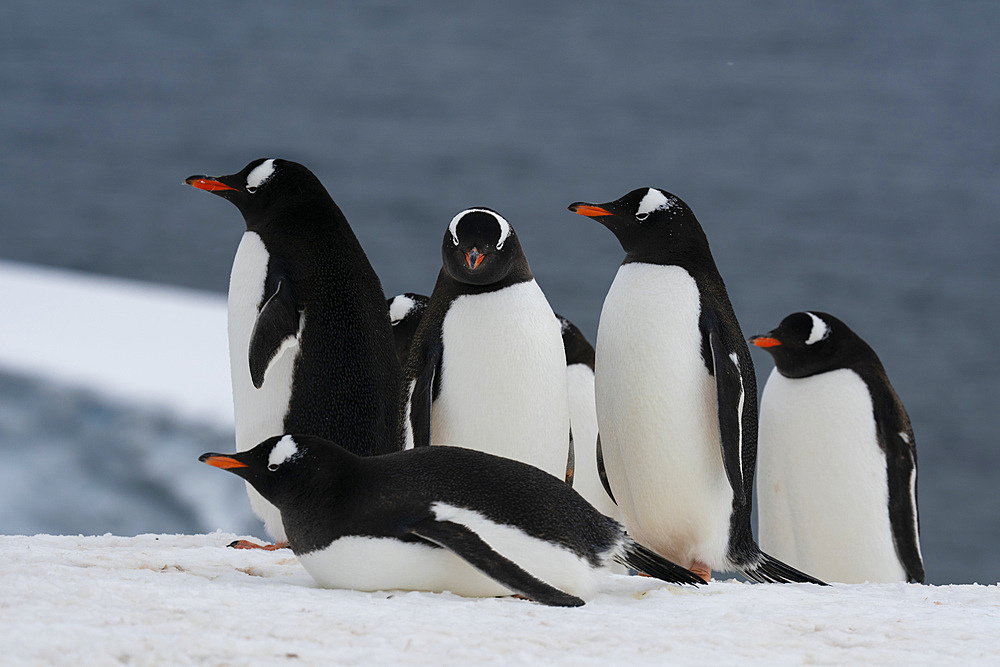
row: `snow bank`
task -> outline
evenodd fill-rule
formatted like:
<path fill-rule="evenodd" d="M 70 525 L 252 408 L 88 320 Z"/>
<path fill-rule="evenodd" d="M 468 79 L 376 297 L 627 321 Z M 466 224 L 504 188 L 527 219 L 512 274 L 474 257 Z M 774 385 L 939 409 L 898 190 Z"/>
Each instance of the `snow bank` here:
<path fill-rule="evenodd" d="M 229 367 L 225 297 L 208 293 L 5 262 L 0 262 L 0 290 L 7 315 L 0 320 L 0 369 L 82 387 L 128 404 L 142 404 L 171 411 L 182 417 L 232 429 L 233 415 Z"/>
<path fill-rule="evenodd" d="M 697 590 L 675 587 L 647 578 L 608 575 L 597 597 L 580 609 L 551 608 L 518 599 L 466 599 L 444 593 L 374 593 L 317 589 L 290 552 L 247 552 L 224 548 L 236 535 L 217 533 L 193 536 L 147 535 L 136 537 L 0 537 L 0 652 L 6 664 L 393 664 L 422 665 L 497 663 L 589 665 L 630 664 L 850 664 L 918 664 L 996 661 L 999 654 L 996 635 L 1000 613 L 1000 590 L 997 586 L 837 585 L 824 588 L 807 585 L 752 585 L 733 581 L 717 582 Z"/>

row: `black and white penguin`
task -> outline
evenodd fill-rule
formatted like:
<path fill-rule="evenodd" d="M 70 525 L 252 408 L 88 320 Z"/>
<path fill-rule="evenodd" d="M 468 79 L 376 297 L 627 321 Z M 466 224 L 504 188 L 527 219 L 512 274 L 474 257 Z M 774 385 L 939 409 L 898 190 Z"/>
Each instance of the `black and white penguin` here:
<path fill-rule="evenodd" d="M 604 514 L 621 521 L 621 513 L 608 491 L 601 453 L 598 449 L 598 428 L 594 388 L 594 368 L 595 350 L 578 327 L 566 318 L 557 314 L 561 327 L 566 358 L 570 421 L 572 431 L 575 468 L 572 485 L 587 501 Z"/>
<path fill-rule="evenodd" d="M 565 357 L 559 322 L 534 279 L 514 229 L 498 212 L 484 208 L 470 208 L 454 216 L 445 233 L 442 250 L 443 266 L 413 341 L 405 373 L 405 386 L 408 392 L 405 406 L 406 446 L 445 444 L 469 448 L 526 462 L 565 480 L 570 450 L 570 430 Z"/>
<path fill-rule="evenodd" d="M 656 188 L 641 188 L 606 204 L 574 203 L 569 210 L 598 220 L 615 234 L 627 254 L 602 305 L 596 348 L 595 393 L 603 457 L 611 490 L 623 513 L 628 533 L 663 556 L 709 579 L 712 569 L 740 572 L 755 581 L 817 581 L 760 551 L 750 528 L 757 431 L 756 385 L 749 351 L 702 229 L 690 208 L 676 196 Z"/>
<path fill-rule="evenodd" d="M 430 298 L 425 295 L 409 292 L 391 297 L 387 301 L 395 348 L 401 367 L 405 367 L 409 351 L 409 348 Z"/>
<path fill-rule="evenodd" d="M 838 318 L 823 312 L 800 312 L 787 316 L 775 330 L 749 340 L 772 355 L 775 365 L 762 393 L 757 490 L 760 544 L 771 553 L 826 580 L 846 583 L 877 582 L 923 582 L 925 577 L 919 541 L 916 446 L 910 420 L 879 359 L 871 347 Z"/>
<path fill-rule="evenodd" d="M 185 183 L 230 200 L 244 216 L 246 227 L 232 267 L 228 301 L 228 330 L 234 402 L 237 451 L 246 451 L 268 437 L 292 431 L 312 434 L 348 443 L 357 455 L 380 454 L 398 450 L 400 367 L 394 353 L 386 301 L 380 282 L 342 212 L 313 173 L 301 164 L 281 159 L 257 159 L 237 173 L 221 177 L 191 176 Z M 253 509 L 263 520 L 267 531 L 278 543 L 286 539 L 278 511 L 248 487 Z"/>
<path fill-rule="evenodd" d="M 527 464 L 463 448 L 427 447 L 376 457 L 357 457 L 336 444 L 312 436 L 288 435 L 270 438 L 251 450 L 234 455 L 204 454 L 199 460 L 237 474 L 280 509 L 292 550 L 310 575 L 323 587 L 365 590 L 403 590 L 446 591 L 465 596 L 496 596 L 516 593 L 548 605 L 579 606 L 594 592 L 603 568 L 615 560 L 667 581 L 686 584 L 701 583 L 696 576 L 630 540 L 617 522 L 600 514 L 567 485 Z"/>

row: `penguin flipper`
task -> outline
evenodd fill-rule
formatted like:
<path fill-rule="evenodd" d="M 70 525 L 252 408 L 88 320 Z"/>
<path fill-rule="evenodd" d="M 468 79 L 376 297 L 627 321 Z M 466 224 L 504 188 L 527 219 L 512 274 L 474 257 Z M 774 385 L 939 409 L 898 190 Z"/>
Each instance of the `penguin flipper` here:
<path fill-rule="evenodd" d="M 572 487 L 575 475 L 575 449 L 572 428 L 569 428 L 569 442 L 565 481 L 568 485 Z"/>
<path fill-rule="evenodd" d="M 494 550 L 473 531 L 463 525 L 449 521 L 439 521 L 428 519 L 410 527 L 409 533 L 434 543 L 453 552 L 477 570 L 493 579 L 518 594 L 545 605 L 573 607 L 584 605 L 584 600 L 562 591 L 536 578 L 516 564 Z"/>
<path fill-rule="evenodd" d="M 925 573 L 919 543 L 919 523 L 917 501 L 917 463 L 915 443 L 912 429 L 904 411 L 902 419 L 885 421 L 879 424 L 879 437 L 886 450 L 890 524 L 896 552 L 910 582 L 925 583 Z"/>
<path fill-rule="evenodd" d="M 712 331 L 709 335 L 713 358 L 713 364 L 717 395 L 717 407 L 722 457 L 727 476 L 735 496 L 741 504 L 746 502 L 746 492 L 742 461 L 744 441 L 743 426 L 743 409 L 745 401 L 745 393 L 741 371 L 736 353 L 727 354 L 716 331 Z"/>
<path fill-rule="evenodd" d="M 604 489 L 613 503 L 617 506 L 618 504 L 611 489 L 605 466 L 601 444 L 600 435 L 598 432 L 596 442 L 596 453 L 598 474 Z"/>
<path fill-rule="evenodd" d="M 415 364 L 419 371 L 413 381 L 413 388 L 409 398 L 409 423 L 405 425 L 409 430 L 412 437 L 413 447 L 431 446 L 431 419 L 434 381 L 441 354 L 440 346 L 435 346 L 428 350 L 426 346 L 422 346 L 416 351 L 411 351 L 410 364 Z"/>
<path fill-rule="evenodd" d="M 259 389 L 263 385 L 265 373 L 269 365 L 287 343 L 298 338 L 300 327 L 300 314 L 285 279 L 279 279 L 275 291 L 267 300 L 259 312 L 250 338 L 248 359 L 251 378 L 255 387 Z"/>
<path fill-rule="evenodd" d="M 683 567 L 663 557 L 644 546 L 635 542 L 630 537 L 626 537 L 623 554 L 616 556 L 614 560 L 627 567 L 669 583 L 695 585 L 703 585 L 708 583 L 697 575 Z"/>

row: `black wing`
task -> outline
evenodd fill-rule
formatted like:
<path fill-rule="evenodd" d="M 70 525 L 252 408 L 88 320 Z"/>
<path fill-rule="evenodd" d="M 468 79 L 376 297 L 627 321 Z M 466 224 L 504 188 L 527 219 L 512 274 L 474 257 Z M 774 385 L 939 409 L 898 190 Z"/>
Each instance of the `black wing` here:
<path fill-rule="evenodd" d="M 565 482 L 572 487 L 575 475 L 575 449 L 572 428 L 569 429 L 569 444 L 566 471 Z"/>
<path fill-rule="evenodd" d="M 925 575 L 919 544 L 919 520 L 917 501 L 917 462 L 914 435 L 908 418 L 900 405 L 893 415 L 879 421 L 879 436 L 886 449 L 889 499 L 889 515 L 895 547 L 899 558 L 906 572 L 908 581 L 924 583 Z"/>
<path fill-rule="evenodd" d="M 714 373 L 716 384 L 721 451 L 726 473 L 735 496 L 743 504 L 746 500 L 746 492 L 742 461 L 744 441 L 743 426 L 743 408 L 746 399 L 742 376 L 735 353 L 731 357 L 724 348 L 717 333 L 713 330 L 710 334 L 710 345 L 712 350 Z"/>
<path fill-rule="evenodd" d="M 411 349 L 408 365 L 417 369 L 417 375 L 411 379 L 412 387 L 408 398 L 409 406 L 409 423 L 406 425 L 410 430 L 414 447 L 431 446 L 431 415 L 435 377 L 441 356 L 441 345 L 422 343 L 415 349 Z"/>
<path fill-rule="evenodd" d="M 596 441 L 596 452 L 598 473 L 603 487 L 614 504 L 617 506 L 617 502 L 612 491 L 605 466 L 600 438 L 600 434 L 598 433 Z"/>
<path fill-rule="evenodd" d="M 585 603 L 582 599 L 562 591 L 538 579 L 507 558 L 495 551 L 474 532 L 466 527 L 450 521 L 438 521 L 427 519 L 410 528 L 410 532 L 414 535 L 434 543 L 453 552 L 479 571 L 495 580 L 512 591 L 537 602 L 553 606 L 580 606 Z"/>
<path fill-rule="evenodd" d="M 250 338 L 248 359 L 251 378 L 255 387 L 259 389 L 263 385 L 265 372 L 287 339 L 298 337 L 300 325 L 300 313 L 292 295 L 290 284 L 284 278 L 278 280 L 274 293 L 268 298 L 259 312 Z"/>

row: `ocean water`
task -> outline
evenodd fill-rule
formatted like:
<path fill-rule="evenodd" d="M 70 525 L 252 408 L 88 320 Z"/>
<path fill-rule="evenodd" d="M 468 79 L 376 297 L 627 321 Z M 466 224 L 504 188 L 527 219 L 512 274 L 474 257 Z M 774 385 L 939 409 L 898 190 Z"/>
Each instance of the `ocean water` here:
<path fill-rule="evenodd" d="M 8 0 L 0 10 L 0 257 L 223 292 L 243 223 L 230 205 L 181 184 L 191 173 L 230 174 L 257 156 L 279 156 L 303 162 L 316 172 L 346 213 L 389 293 L 430 291 L 440 262 L 440 241 L 453 214 L 471 204 L 495 207 L 516 227 L 536 277 L 554 306 L 594 338 L 602 300 L 622 255 L 616 241 L 602 227 L 564 210 L 574 200 L 606 201 L 644 185 L 666 188 L 688 202 L 704 225 L 746 335 L 766 331 L 796 309 L 826 310 L 843 319 L 875 347 L 912 418 L 918 443 L 923 544 L 929 580 L 937 582 L 999 581 L 1000 522 L 994 488 L 998 474 L 1000 289 L 1000 133 L 997 122 L 1000 7 L 991 3 L 838 2 L 406 3 L 245 2 L 233 5 Z M 223 446 L 227 438 L 130 406 L 109 405 L 25 378 L 5 378 L 0 392 L 1 440 L 8 479 L 15 464 L 48 467 L 53 479 L 96 500 L 88 505 L 46 494 L 43 512 L 6 512 L 0 532 L 149 532 L 211 529 L 218 518 L 198 513 L 197 492 L 186 485 L 180 501 L 170 479 L 139 483 L 127 474 L 100 475 L 100 461 L 126 450 L 202 451 Z M 72 397 L 50 422 L 52 393 Z M 766 355 L 754 353 L 761 382 L 772 368 Z M 187 485 L 189 472 L 179 466 L 172 475 Z M 112 492 L 119 502 L 96 502 L 103 492 Z"/>

